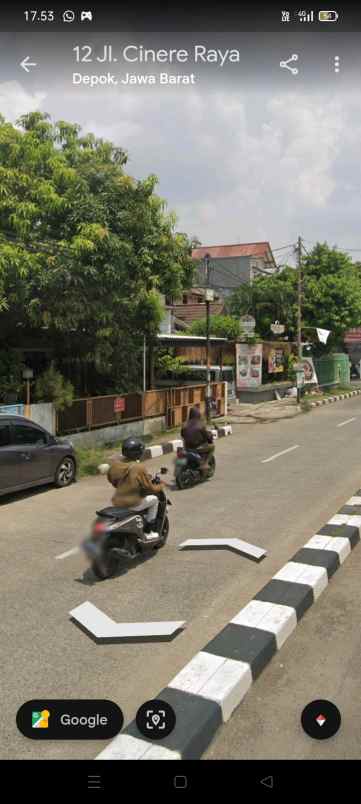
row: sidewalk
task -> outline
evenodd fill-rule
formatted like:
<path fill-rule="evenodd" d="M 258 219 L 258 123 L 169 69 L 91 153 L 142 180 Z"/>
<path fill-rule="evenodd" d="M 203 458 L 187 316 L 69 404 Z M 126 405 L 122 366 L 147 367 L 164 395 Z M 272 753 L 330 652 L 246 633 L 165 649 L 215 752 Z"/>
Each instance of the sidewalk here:
<path fill-rule="evenodd" d="M 235 424 L 266 423 L 286 418 L 292 418 L 303 412 L 301 406 L 297 404 L 296 400 L 291 398 L 256 404 L 233 402 L 229 404 L 227 422 Z"/>

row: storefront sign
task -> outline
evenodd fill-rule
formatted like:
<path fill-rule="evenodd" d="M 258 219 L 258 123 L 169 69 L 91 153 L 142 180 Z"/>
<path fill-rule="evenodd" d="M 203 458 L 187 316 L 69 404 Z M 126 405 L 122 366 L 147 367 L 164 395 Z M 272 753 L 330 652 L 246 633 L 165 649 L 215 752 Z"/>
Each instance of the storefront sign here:
<path fill-rule="evenodd" d="M 246 336 L 251 336 L 254 334 L 256 325 L 256 321 L 254 317 L 250 315 L 246 315 L 240 318 L 241 327 Z"/>
<path fill-rule="evenodd" d="M 280 335 L 284 333 L 285 329 L 285 325 L 279 323 L 279 321 L 275 321 L 271 326 L 270 328 L 273 334 L 278 335 Z"/>
<path fill-rule="evenodd" d="M 114 413 L 121 413 L 125 411 L 125 399 L 121 397 L 119 397 L 114 399 Z"/>
<path fill-rule="evenodd" d="M 284 353 L 282 349 L 278 348 L 274 349 L 271 349 L 269 353 L 268 362 L 268 373 L 273 374 L 282 373 L 284 370 Z"/>
<path fill-rule="evenodd" d="M 318 380 L 314 365 L 312 358 L 302 358 L 300 362 L 301 363 L 296 365 L 302 367 L 304 374 L 304 384 L 316 383 L 317 385 Z"/>
<path fill-rule="evenodd" d="M 236 380 L 238 389 L 244 389 L 258 387 L 262 382 L 262 343 L 251 345 L 250 344 L 238 343 L 236 351 Z"/>

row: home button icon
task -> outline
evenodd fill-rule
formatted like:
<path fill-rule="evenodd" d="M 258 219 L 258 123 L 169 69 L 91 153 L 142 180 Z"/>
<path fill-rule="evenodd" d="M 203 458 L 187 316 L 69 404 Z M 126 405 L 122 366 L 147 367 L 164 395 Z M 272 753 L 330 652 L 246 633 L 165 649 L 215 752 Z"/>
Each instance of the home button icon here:
<path fill-rule="evenodd" d="M 186 776 L 182 775 L 178 775 L 174 777 L 174 787 L 177 789 L 186 789 L 188 785 L 188 780 Z"/>

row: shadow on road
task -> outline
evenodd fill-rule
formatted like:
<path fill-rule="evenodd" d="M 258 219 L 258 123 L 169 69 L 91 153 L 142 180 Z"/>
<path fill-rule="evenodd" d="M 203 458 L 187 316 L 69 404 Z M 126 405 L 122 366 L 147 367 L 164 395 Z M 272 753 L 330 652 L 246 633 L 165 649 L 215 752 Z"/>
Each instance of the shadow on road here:
<path fill-rule="evenodd" d="M 43 485 L 15 492 L 0 496 L 0 506 L 8 505 L 25 499 L 34 497 L 38 495 L 43 494 L 50 490 L 56 488 L 52 483 Z"/>
<path fill-rule="evenodd" d="M 161 551 L 152 549 L 148 553 L 138 556 L 132 561 L 126 562 L 126 558 L 122 564 L 121 564 L 118 571 L 109 578 L 103 579 L 97 578 L 92 569 L 90 567 L 84 572 L 82 577 L 73 579 L 75 582 L 87 586 L 92 586 L 98 583 L 103 583 L 106 581 L 110 581 L 115 580 L 126 574 L 130 571 L 138 568 L 151 559 Z"/>

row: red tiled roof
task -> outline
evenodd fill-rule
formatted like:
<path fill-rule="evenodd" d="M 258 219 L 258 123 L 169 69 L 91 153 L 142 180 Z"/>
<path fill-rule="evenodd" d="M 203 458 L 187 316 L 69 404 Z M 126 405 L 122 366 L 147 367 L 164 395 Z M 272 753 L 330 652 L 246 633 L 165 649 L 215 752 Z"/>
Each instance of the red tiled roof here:
<path fill-rule="evenodd" d="M 269 256 L 273 257 L 270 245 L 268 241 L 264 241 L 262 242 L 212 246 L 203 246 L 193 249 L 192 254 L 193 259 L 203 259 L 207 253 L 214 258 L 221 258 L 247 256 L 268 258 Z"/>
<path fill-rule="evenodd" d="M 361 327 L 356 327 L 358 328 L 353 328 L 347 331 L 344 336 L 344 340 L 346 343 L 349 342 L 361 342 Z"/>
<path fill-rule="evenodd" d="M 205 303 L 195 303 L 197 304 L 174 305 L 172 308 L 176 317 L 190 324 L 192 321 L 202 319 L 206 317 L 206 307 Z M 210 303 L 210 315 L 218 315 L 222 314 L 224 307 L 223 303 Z"/>

